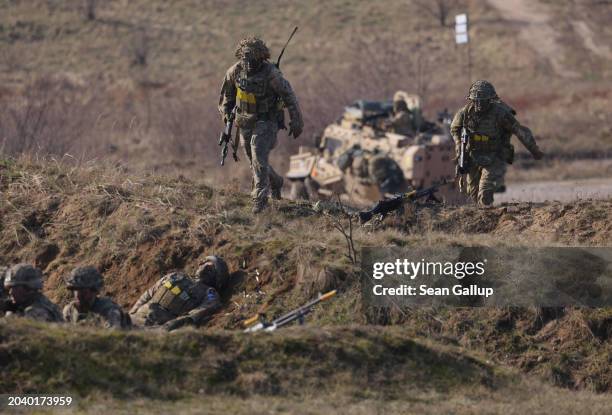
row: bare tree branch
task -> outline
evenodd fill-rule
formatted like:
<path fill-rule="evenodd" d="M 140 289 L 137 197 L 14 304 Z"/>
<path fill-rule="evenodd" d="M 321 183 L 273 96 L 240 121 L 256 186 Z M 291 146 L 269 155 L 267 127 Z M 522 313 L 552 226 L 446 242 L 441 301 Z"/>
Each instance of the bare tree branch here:
<path fill-rule="evenodd" d="M 347 247 L 347 252 L 346 256 L 353 264 L 357 264 L 357 255 L 353 238 L 353 217 L 346 209 L 341 201 L 340 196 L 336 193 L 337 205 L 340 211 L 340 216 L 332 213 L 325 213 L 325 215 L 329 221 L 332 227 L 339 231 L 342 234 L 346 241 Z M 343 220 L 347 220 L 348 226 L 344 224 Z"/>

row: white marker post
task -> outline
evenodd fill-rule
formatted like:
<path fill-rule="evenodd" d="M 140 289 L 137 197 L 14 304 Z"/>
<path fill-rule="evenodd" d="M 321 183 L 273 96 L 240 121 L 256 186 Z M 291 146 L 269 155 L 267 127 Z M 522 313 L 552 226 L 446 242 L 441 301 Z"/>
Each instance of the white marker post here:
<path fill-rule="evenodd" d="M 471 67 L 472 66 L 469 33 L 469 27 L 468 16 L 465 12 L 464 14 L 459 14 L 455 16 L 455 36 L 456 44 L 460 45 L 463 44 L 467 44 L 468 68 L 468 80 L 471 85 Z"/>

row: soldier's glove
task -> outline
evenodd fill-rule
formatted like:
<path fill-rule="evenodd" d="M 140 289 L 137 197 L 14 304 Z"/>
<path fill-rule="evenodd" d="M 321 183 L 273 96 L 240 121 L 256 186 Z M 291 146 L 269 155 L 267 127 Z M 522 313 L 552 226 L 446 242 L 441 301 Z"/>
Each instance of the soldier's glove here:
<path fill-rule="evenodd" d="M 292 106 L 289 110 L 290 117 L 289 130 L 289 135 L 294 137 L 294 139 L 298 137 L 302 132 L 304 125 L 301 114 L 298 108 Z"/>
<path fill-rule="evenodd" d="M 545 154 L 538 148 L 532 152 L 532 156 L 533 156 L 535 160 L 541 160 Z"/>

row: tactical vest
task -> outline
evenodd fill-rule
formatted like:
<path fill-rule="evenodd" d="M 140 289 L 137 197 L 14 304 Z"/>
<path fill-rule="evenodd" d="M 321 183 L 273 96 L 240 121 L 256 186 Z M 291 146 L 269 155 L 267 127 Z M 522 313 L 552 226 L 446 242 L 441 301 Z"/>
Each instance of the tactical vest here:
<path fill-rule="evenodd" d="M 155 293 L 151 299 L 151 303 L 156 303 L 164 309 L 178 317 L 188 312 L 202 303 L 207 297 L 208 287 L 200 283 L 195 281 L 183 274 L 175 273 L 170 276 Z"/>
<path fill-rule="evenodd" d="M 17 314 L 22 316 L 26 314 L 28 309 L 32 309 L 36 308 L 45 310 L 45 311 L 49 316 L 51 321 L 62 321 L 63 317 L 61 312 L 57 306 L 53 303 L 45 296 L 40 292 L 35 299 L 31 304 L 22 306 L 15 306 L 16 314 Z"/>
<path fill-rule="evenodd" d="M 477 118 L 468 114 L 469 106 L 465 113 L 464 124 L 470 136 L 469 146 L 471 152 L 478 154 L 484 154 L 499 153 L 505 142 L 505 135 L 498 122 L 499 112 L 497 108 L 493 107 L 486 113 Z"/>
<path fill-rule="evenodd" d="M 240 114 L 257 115 L 257 118 L 263 119 L 278 111 L 278 98 L 269 86 L 269 78 L 272 68 L 272 64 L 266 63 L 260 71 L 251 75 L 247 75 L 246 71 L 241 70 L 236 78 L 236 105 Z"/>

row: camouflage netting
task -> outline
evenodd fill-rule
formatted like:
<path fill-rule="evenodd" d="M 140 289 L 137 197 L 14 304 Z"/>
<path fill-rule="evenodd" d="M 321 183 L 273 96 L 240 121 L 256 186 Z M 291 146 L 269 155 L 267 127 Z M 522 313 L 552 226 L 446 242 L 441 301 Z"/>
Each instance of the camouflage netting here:
<path fill-rule="evenodd" d="M 244 58 L 244 50 L 249 49 L 254 52 L 256 58 L 263 61 L 270 59 L 270 52 L 267 46 L 264 41 L 255 36 L 251 36 L 243 39 L 239 42 L 238 46 L 235 52 L 235 56 L 239 59 Z"/>

